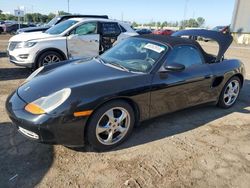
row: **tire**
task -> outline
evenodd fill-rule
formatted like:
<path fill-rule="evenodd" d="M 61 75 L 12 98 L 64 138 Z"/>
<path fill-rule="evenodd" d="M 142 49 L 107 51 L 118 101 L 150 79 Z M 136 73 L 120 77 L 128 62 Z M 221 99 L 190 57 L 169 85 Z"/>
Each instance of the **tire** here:
<path fill-rule="evenodd" d="M 233 77 L 227 81 L 221 92 L 218 103 L 217 105 L 222 108 L 226 108 L 225 109 L 232 107 L 235 103 L 239 95 L 242 84 L 240 78 L 236 76 Z M 230 92 L 231 85 L 232 87 L 231 91 Z"/>
<path fill-rule="evenodd" d="M 37 65 L 36 68 L 38 68 L 44 65 L 49 64 L 54 62 L 58 62 L 63 60 L 63 58 L 61 54 L 55 51 L 47 51 L 45 52 L 40 55 L 36 64 Z"/>
<path fill-rule="evenodd" d="M 112 101 L 105 104 L 95 111 L 87 125 L 86 136 L 88 142 L 95 150 L 99 151 L 103 151 L 111 149 L 117 146 L 127 139 L 131 133 L 133 129 L 135 122 L 135 117 L 133 108 L 126 102 L 121 100 Z M 126 114 L 125 119 L 121 113 Z M 119 118 L 123 119 L 121 122 Z"/>

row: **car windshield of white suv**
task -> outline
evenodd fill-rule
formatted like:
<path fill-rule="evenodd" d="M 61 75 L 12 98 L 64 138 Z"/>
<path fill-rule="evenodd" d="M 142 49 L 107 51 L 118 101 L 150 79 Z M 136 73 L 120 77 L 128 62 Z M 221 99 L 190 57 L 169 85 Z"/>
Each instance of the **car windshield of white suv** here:
<path fill-rule="evenodd" d="M 73 20 L 68 20 L 64 21 L 54 26 L 47 30 L 46 31 L 45 33 L 55 35 L 63 33 L 63 32 L 78 22 L 79 21 Z"/>
<path fill-rule="evenodd" d="M 129 38 L 119 43 L 99 57 L 103 62 L 104 64 L 109 65 L 116 67 L 125 71 L 142 73 L 146 73 L 150 71 L 156 63 L 163 55 L 168 49 L 168 46 L 166 46 L 160 43 L 154 42 L 150 40 L 135 38 Z"/>
<path fill-rule="evenodd" d="M 47 23 L 46 26 L 52 27 L 53 26 L 57 23 L 58 19 L 61 19 L 59 17 L 55 17 Z"/>

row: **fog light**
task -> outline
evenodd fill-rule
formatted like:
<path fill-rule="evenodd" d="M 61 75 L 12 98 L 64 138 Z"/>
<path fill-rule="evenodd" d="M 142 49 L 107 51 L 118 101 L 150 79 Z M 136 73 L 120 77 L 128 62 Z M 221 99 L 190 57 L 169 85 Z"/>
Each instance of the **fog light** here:
<path fill-rule="evenodd" d="M 19 58 L 23 59 L 27 59 L 29 55 L 30 54 L 22 54 L 18 56 L 20 57 Z"/>

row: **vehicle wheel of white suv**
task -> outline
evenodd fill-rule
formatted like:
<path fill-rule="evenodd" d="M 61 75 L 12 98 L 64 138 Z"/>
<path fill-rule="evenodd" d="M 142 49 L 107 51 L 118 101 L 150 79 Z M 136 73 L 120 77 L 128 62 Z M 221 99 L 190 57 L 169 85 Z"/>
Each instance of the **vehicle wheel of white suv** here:
<path fill-rule="evenodd" d="M 62 55 L 55 51 L 47 51 L 43 53 L 42 53 L 38 59 L 37 64 L 37 68 L 42 66 L 45 65 L 50 64 L 54 62 L 58 62 L 63 60 L 63 59 Z"/>

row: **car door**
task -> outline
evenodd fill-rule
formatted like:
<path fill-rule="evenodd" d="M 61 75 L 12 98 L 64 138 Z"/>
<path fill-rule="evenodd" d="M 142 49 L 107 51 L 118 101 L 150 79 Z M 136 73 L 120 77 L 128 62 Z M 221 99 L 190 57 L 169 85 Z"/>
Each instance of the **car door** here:
<path fill-rule="evenodd" d="M 99 46 L 100 36 L 97 32 L 97 22 L 86 22 L 78 26 L 72 30 L 67 38 L 67 46 L 69 59 L 73 59 L 85 57 L 93 57 L 99 55 Z"/>
<path fill-rule="evenodd" d="M 151 117 L 157 116 L 166 113 L 172 112 L 181 109 L 210 101 L 212 93 L 211 89 L 212 79 L 212 73 L 208 65 L 204 61 L 199 50 L 192 46 L 186 45 L 180 45 L 171 50 L 168 55 L 166 59 L 165 64 L 170 65 L 174 63 L 177 63 L 185 65 L 185 69 L 182 71 L 159 71 L 155 73 L 152 83 L 151 102 L 151 106 L 150 110 Z"/>

